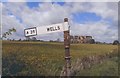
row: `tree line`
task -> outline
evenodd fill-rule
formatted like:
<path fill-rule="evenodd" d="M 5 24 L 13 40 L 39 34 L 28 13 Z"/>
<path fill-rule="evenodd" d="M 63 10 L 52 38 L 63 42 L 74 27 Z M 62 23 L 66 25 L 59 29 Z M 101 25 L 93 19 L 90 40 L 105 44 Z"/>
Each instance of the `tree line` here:
<path fill-rule="evenodd" d="M 9 35 L 11 35 L 16 32 L 18 31 L 14 28 L 10 28 L 12 29 L 8 29 L 8 31 L 4 33 L 3 32 L 2 39 L 3 41 L 3 38 L 7 38 L 9 39 L 6 40 L 13 41 L 45 41 L 43 40 L 37 40 L 37 38 L 35 37 L 26 37 L 26 39 L 22 40 L 23 39 L 16 40 L 14 39 L 12 40 L 8 38 Z M 107 44 L 104 42 L 100 42 L 93 40 L 95 39 L 91 39 L 87 41 L 89 42 L 87 43 L 94 44 Z M 111 42 L 110 44 L 117 45 L 119 44 L 119 41 L 118 40 L 114 40 L 112 44 Z M 61 42 L 59 38 L 56 40 L 49 40 L 49 42 Z"/>

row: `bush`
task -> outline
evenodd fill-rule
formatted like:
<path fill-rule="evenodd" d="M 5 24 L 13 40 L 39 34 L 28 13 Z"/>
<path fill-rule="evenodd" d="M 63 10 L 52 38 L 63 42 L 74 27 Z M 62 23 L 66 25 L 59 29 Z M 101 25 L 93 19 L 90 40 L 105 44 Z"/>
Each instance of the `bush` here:
<path fill-rule="evenodd" d="M 118 45 L 119 43 L 118 39 L 117 41 L 116 39 L 113 43 L 113 45 Z"/>

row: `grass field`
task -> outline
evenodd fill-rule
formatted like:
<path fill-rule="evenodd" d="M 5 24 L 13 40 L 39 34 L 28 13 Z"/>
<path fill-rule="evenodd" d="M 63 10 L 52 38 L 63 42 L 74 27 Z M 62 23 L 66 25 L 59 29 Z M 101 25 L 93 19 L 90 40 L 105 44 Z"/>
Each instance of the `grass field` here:
<path fill-rule="evenodd" d="M 3 60 L 2 58 L 3 64 L 3 69 L 2 71 L 3 75 L 13 75 L 31 76 L 59 76 L 62 69 L 64 65 L 64 48 L 63 43 L 47 42 L 23 42 L 3 41 L 2 46 L 2 50 L 3 50 L 2 54 Z M 118 47 L 114 45 L 98 44 L 71 44 L 71 48 L 70 50 L 72 63 L 74 63 L 78 58 L 82 58 L 86 56 L 95 55 L 101 55 L 110 52 L 114 49 L 117 49 Z M 77 76 L 82 75 L 90 75 L 97 76 L 101 75 L 100 71 L 101 72 L 105 72 L 104 73 L 109 71 L 110 75 L 117 75 L 117 70 L 118 68 L 116 60 L 118 59 L 108 59 L 104 64 L 96 65 L 93 68 L 86 70 L 81 71 L 76 74 Z M 112 69 L 116 71 L 113 73 L 111 72 L 114 72 L 109 70 L 111 69 L 108 69 L 112 67 L 114 68 Z M 103 75 L 105 75 L 105 74 L 101 74 Z"/>

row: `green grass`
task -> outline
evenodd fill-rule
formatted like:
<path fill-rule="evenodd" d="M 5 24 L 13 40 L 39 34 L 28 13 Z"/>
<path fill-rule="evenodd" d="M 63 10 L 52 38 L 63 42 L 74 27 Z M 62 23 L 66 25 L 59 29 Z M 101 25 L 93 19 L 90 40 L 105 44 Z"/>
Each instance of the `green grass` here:
<path fill-rule="evenodd" d="M 2 45 L 3 55 L 3 75 L 18 75 L 41 76 L 43 75 L 48 76 L 59 76 L 62 69 L 64 65 L 64 48 L 63 43 L 49 42 L 23 42 L 3 41 Z M 71 59 L 73 64 L 76 59 L 81 58 L 85 56 L 96 55 L 101 55 L 109 52 L 118 47 L 114 45 L 110 45 L 92 44 L 71 44 L 71 47 L 70 52 L 72 57 Z"/>
<path fill-rule="evenodd" d="M 83 70 L 77 73 L 76 76 L 78 75 L 81 76 L 118 76 L 118 58 L 117 57 L 113 57 L 113 58 L 105 60 L 102 64 L 94 65 L 93 64 L 92 68 Z"/>

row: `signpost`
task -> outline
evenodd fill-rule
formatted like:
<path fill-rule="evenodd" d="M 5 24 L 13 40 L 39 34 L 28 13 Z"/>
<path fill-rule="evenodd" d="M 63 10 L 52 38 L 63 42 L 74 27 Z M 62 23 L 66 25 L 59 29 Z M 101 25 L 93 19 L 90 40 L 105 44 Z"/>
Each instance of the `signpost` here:
<path fill-rule="evenodd" d="M 60 32 L 64 31 L 64 41 L 65 55 L 65 63 L 66 61 L 65 65 L 64 76 L 70 76 L 71 69 L 70 54 L 70 38 L 69 29 L 70 27 L 68 23 L 68 18 L 65 18 L 64 21 L 64 23 L 55 24 L 46 26 L 44 26 L 29 28 L 24 30 L 24 33 L 26 37 L 39 35 L 42 34 L 46 34 L 51 33 Z"/>
<path fill-rule="evenodd" d="M 64 40 L 65 54 L 65 62 L 66 60 L 65 67 L 65 76 L 70 76 L 71 71 L 71 67 L 70 56 L 70 36 L 69 31 L 70 33 L 69 28 L 71 27 L 68 27 L 68 30 L 64 31 Z M 66 23 L 68 23 L 68 18 L 65 18 L 64 21 Z"/>

